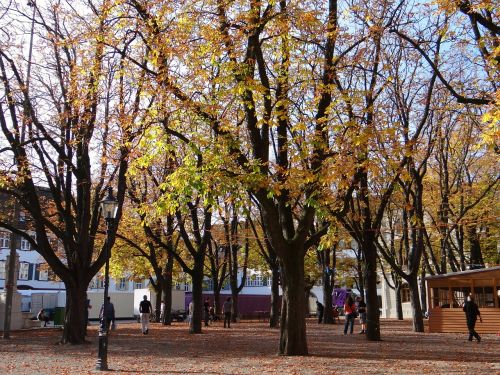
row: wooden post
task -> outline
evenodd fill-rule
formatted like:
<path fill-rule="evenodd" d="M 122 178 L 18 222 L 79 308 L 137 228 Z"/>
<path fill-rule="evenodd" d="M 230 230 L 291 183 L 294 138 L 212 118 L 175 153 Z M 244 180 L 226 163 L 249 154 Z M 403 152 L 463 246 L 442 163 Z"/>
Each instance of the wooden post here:
<path fill-rule="evenodd" d="M 493 294 L 494 306 L 495 308 L 499 308 L 499 297 L 496 285 L 497 283 L 497 279 L 495 278 L 493 278 Z"/>
<path fill-rule="evenodd" d="M 452 282 L 449 278 L 448 283 L 448 302 L 449 308 L 450 308 L 454 307 L 452 305 Z"/>
<path fill-rule="evenodd" d="M 430 308 L 434 308 L 433 299 L 434 301 L 433 294 L 433 288 L 431 288 L 429 280 L 427 280 L 426 283 L 427 292 L 428 306 L 429 310 Z"/>

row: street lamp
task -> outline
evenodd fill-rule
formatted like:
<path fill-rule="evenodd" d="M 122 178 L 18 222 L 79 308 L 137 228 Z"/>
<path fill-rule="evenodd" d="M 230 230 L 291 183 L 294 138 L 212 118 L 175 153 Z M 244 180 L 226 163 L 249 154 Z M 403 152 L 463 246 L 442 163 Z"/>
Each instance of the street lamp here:
<path fill-rule="evenodd" d="M 109 243 L 109 237 L 110 229 L 116 216 L 116 214 L 118 207 L 118 202 L 113 195 L 112 187 L 108 187 L 108 194 L 105 199 L 100 202 L 101 213 L 106 221 L 106 240 L 104 248 L 106 261 L 105 264 L 105 274 L 104 297 L 102 315 L 100 322 L 99 333 L 99 339 L 98 358 L 96 368 L 98 370 L 104 371 L 108 370 L 107 361 L 108 337 L 108 331 L 109 325 L 106 318 L 107 305 L 108 301 L 109 273 L 109 261 L 111 254 L 111 249 Z"/>

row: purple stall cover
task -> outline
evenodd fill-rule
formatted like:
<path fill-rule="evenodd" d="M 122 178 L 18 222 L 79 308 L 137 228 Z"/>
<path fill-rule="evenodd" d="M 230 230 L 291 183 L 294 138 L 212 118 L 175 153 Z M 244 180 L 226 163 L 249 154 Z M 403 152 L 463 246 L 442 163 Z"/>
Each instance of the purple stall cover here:
<path fill-rule="evenodd" d="M 332 295 L 332 302 L 334 306 L 337 306 L 342 307 L 344 304 L 347 297 L 350 292 L 350 289 L 340 288 L 335 288 Z"/>

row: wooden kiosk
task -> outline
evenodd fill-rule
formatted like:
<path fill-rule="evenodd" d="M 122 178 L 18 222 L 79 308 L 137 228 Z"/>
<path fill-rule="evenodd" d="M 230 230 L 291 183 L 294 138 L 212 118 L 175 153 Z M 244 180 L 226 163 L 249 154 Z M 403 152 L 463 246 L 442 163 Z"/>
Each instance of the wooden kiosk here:
<path fill-rule="evenodd" d="M 426 278 L 429 313 L 429 332 L 453 332 L 457 333 L 468 332 L 464 313 L 462 309 L 468 295 L 472 294 L 479 307 L 483 323 L 477 321 L 476 328 L 477 333 L 500 333 L 500 266 L 431 276 Z"/>

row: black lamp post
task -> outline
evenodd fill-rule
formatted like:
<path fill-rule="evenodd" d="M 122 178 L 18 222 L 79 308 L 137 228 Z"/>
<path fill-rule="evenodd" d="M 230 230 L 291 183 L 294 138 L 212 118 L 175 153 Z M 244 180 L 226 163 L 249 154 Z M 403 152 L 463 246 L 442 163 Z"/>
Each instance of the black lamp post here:
<path fill-rule="evenodd" d="M 106 237 L 105 250 L 106 254 L 104 296 L 102 315 L 100 322 L 99 335 L 99 339 L 98 358 L 96 368 L 98 370 L 104 371 L 108 370 L 107 361 L 108 337 L 109 322 L 107 322 L 106 315 L 108 299 L 109 277 L 109 261 L 111 254 L 111 249 L 109 243 L 109 236 L 110 228 L 116 216 L 118 206 L 118 202 L 113 195 L 112 187 L 108 187 L 108 196 L 103 200 L 100 203 L 101 212 L 106 222 Z"/>

